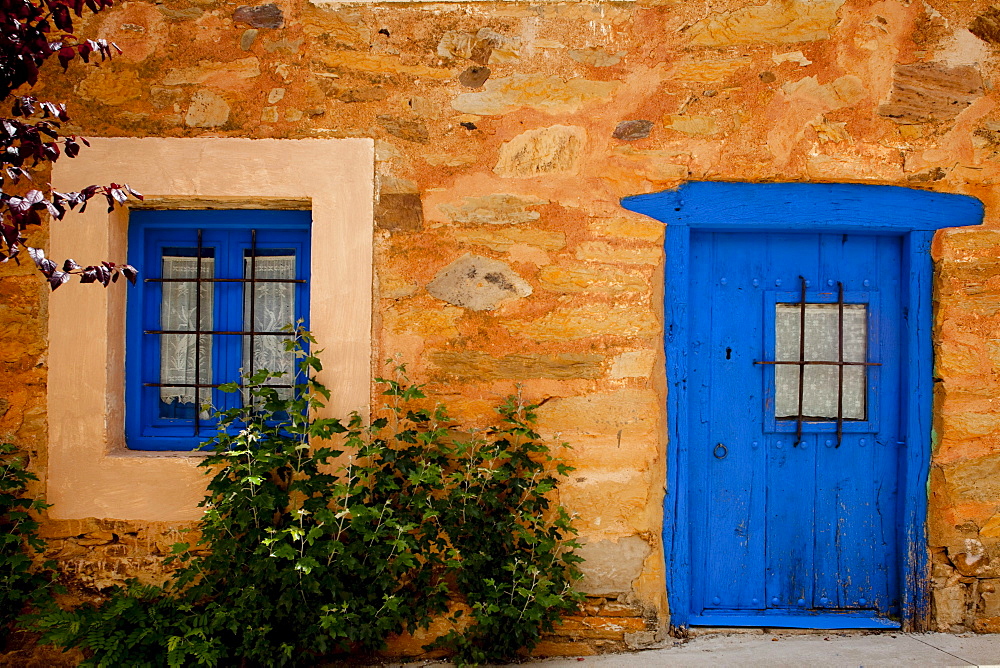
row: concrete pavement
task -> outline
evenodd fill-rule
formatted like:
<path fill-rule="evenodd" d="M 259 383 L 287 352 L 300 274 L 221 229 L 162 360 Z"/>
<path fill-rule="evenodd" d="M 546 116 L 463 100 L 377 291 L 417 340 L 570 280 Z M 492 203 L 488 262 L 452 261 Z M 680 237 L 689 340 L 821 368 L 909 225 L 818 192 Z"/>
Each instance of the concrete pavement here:
<path fill-rule="evenodd" d="M 532 660 L 518 665 L 529 665 L 541 668 L 571 668 L 745 667 L 786 668 L 816 667 L 847 668 L 969 666 L 1000 668 L 1000 634 L 961 634 L 848 631 L 817 632 L 813 631 L 747 629 L 742 631 L 726 629 L 715 632 L 698 631 L 699 635 L 686 639 L 668 639 L 658 647 L 630 653 Z M 418 668 L 424 666 L 443 668 L 454 665 L 444 661 L 425 661 L 402 664 L 386 664 L 395 668 Z"/>
<path fill-rule="evenodd" d="M 530 664 L 546 668 L 677 667 L 763 666 L 770 668 L 813 666 L 847 667 L 904 666 L 1000 666 L 1000 634 L 977 635 L 973 634 L 861 633 L 857 632 L 799 633 L 776 630 L 772 632 L 707 634 L 684 640 L 669 639 L 659 648 L 626 654 L 535 660 Z"/>

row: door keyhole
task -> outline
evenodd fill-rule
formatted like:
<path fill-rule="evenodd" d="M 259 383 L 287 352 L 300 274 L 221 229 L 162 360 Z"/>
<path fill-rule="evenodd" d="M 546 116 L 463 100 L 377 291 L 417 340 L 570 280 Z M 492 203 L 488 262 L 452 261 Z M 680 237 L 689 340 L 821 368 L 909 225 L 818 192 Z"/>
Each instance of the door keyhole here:
<path fill-rule="evenodd" d="M 731 359 L 732 348 L 727 346 L 726 351 L 726 359 L 729 360 Z"/>

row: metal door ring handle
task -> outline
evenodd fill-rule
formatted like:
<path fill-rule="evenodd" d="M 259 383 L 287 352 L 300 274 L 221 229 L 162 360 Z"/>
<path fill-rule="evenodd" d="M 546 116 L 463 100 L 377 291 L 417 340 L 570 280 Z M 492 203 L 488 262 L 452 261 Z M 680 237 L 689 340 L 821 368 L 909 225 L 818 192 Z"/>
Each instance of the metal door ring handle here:
<path fill-rule="evenodd" d="M 722 443 L 718 443 L 713 450 L 713 455 L 718 459 L 724 459 L 728 454 L 728 450 L 726 446 Z"/>

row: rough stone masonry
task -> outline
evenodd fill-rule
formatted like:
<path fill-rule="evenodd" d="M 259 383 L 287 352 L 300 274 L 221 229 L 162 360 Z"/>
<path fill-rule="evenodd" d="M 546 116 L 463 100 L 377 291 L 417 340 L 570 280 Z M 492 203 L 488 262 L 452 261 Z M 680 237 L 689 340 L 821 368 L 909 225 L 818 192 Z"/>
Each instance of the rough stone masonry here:
<path fill-rule="evenodd" d="M 621 209 L 620 197 L 672 188 L 685 180 L 824 181 L 902 185 L 977 196 L 987 205 L 984 225 L 939 233 L 935 242 L 936 280 L 934 444 L 928 524 L 933 598 L 932 629 L 1000 632 L 1000 160 L 1000 98 L 994 88 L 1000 60 L 1000 9 L 983 0 L 638 0 L 634 2 L 543 1 L 402 3 L 287 0 L 253 7 L 223 0 L 126 1 L 88 21 L 83 34 L 115 41 L 125 53 L 107 63 L 72 68 L 67 78 L 47 69 L 38 94 L 69 101 L 79 133 L 90 136 L 291 138 L 372 137 L 377 148 L 375 363 L 397 353 L 459 419 L 475 422 L 502 396 L 520 386 L 528 398 L 552 397 L 540 411 L 543 432 L 574 444 L 566 455 L 576 470 L 559 499 L 579 516 L 591 603 L 538 649 L 540 654 L 585 653 L 651 642 L 669 626 L 661 535 L 666 448 L 662 340 L 663 231 L 661 224 Z M 5 264 L 1 270 L 0 436 L 24 447 L 45 484 L 46 446 L 46 288 L 26 265 Z M 110 518 L 45 523 L 52 554 L 68 576 L 97 589 L 130 577 L 162 579 L 161 559 L 180 527 Z M 420 638 L 400 639 L 393 651 L 419 654 Z"/>

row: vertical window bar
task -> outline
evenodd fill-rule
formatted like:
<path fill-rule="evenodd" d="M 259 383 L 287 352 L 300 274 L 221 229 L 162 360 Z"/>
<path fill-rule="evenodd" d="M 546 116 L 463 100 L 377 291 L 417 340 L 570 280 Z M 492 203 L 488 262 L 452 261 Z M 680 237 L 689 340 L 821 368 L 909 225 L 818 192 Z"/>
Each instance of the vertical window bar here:
<path fill-rule="evenodd" d="M 256 292 L 256 230 L 252 228 L 251 235 L 250 288 L 249 323 L 249 362 L 250 368 L 245 371 L 251 375 L 255 373 L 255 314 Z"/>
<path fill-rule="evenodd" d="M 200 368 L 201 362 L 200 358 L 202 330 L 201 314 L 202 260 L 203 249 L 202 236 L 202 229 L 197 229 L 197 238 L 196 279 L 195 285 L 196 301 L 195 318 L 195 391 L 194 436 L 200 436 L 201 388 Z"/>
<path fill-rule="evenodd" d="M 798 407 L 796 419 L 796 437 L 793 447 L 797 447 L 802 441 L 803 412 L 804 398 L 805 353 L 806 290 L 806 279 L 800 275 L 801 287 L 800 314 L 799 331 L 799 360 L 798 369 L 799 373 L 798 394 Z"/>
<path fill-rule="evenodd" d="M 844 372 L 844 294 L 843 283 L 838 280 L 838 385 L 836 446 L 838 449 L 842 443 L 843 427 Z"/>

